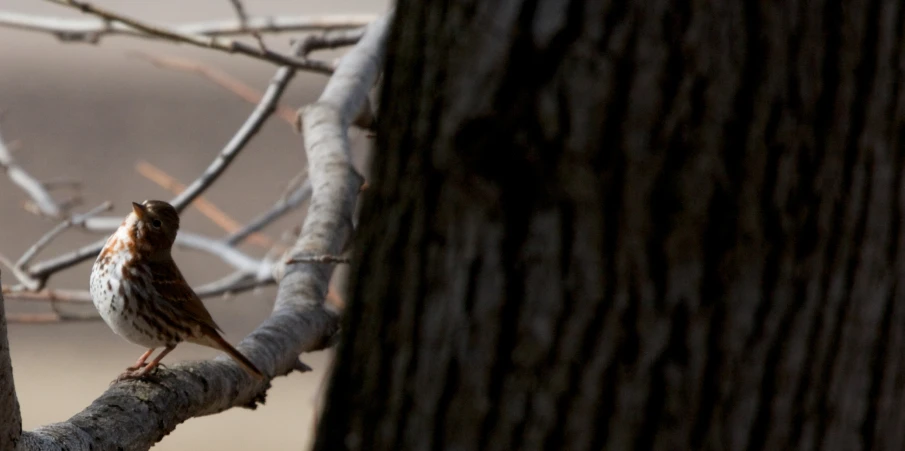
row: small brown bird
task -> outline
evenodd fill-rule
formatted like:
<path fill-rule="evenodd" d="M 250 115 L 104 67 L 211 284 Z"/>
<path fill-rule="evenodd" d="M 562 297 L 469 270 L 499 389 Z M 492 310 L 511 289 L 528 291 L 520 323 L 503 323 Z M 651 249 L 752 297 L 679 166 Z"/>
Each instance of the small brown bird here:
<path fill-rule="evenodd" d="M 184 279 L 171 255 L 171 251 L 179 226 L 179 217 L 174 207 L 164 201 L 150 200 L 140 204 L 132 202 L 133 212 L 128 215 L 114 234 L 109 238 L 94 264 L 90 278 L 90 291 L 95 305 L 104 321 L 119 335 L 131 342 L 149 348 L 136 363 L 119 376 L 117 380 L 142 378 L 157 366 L 162 358 L 174 349 L 177 344 L 184 341 L 210 347 L 226 352 L 247 371 L 258 378 L 264 377 L 259 369 L 220 335 L 219 328 L 197 295 Z M 164 347 L 163 351 L 149 363 L 144 363 L 158 347 Z"/>

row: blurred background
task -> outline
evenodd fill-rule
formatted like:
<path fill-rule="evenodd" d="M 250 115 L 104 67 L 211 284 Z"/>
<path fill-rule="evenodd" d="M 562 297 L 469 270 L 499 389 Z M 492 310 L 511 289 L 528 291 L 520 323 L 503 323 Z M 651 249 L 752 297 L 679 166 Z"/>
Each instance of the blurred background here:
<path fill-rule="evenodd" d="M 20 165 L 40 180 L 80 180 L 83 203 L 74 210 L 81 213 L 107 200 L 113 202 L 115 216 L 128 214 L 130 201 L 173 198 L 172 194 L 135 171 L 139 161 L 146 161 L 187 185 L 208 166 L 252 110 L 254 106 L 198 75 L 162 69 L 128 55 L 139 50 L 153 55 L 189 58 L 225 71 L 262 92 L 277 68 L 261 61 L 171 43 L 120 36 L 105 37 L 98 45 L 61 42 L 51 35 L 0 28 L 0 108 L 4 113 L 0 128 L 7 143 L 16 142 L 14 156 Z M 102 321 L 49 324 L 10 324 L 10 338 L 15 378 L 25 429 L 65 420 L 89 405 L 127 365 L 131 365 L 144 350 L 114 335 Z M 154 448 L 162 450 L 191 449 L 298 449 L 307 447 L 314 425 L 316 397 L 330 362 L 330 351 L 302 356 L 315 371 L 276 379 L 264 405 L 255 410 L 237 409 L 185 422 Z M 301 139 L 288 124 L 273 116 L 216 184 L 203 195 L 238 222 L 245 222 L 270 207 L 305 163 Z M 28 213 L 22 208 L 27 196 L 0 174 L 0 252 L 14 260 L 57 222 Z M 95 3 L 153 23 L 175 23 L 236 17 L 229 0 L 100 1 Z M 270 314 L 276 290 L 272 287 L 222 299 L 204 301 L 231 343 L 237 342 Z M 382 0 L 339 0 L 328 3 L 309 0 L 244 0 L 248 15 L 307 15 L 349 13 L 382 13 L 389 3 Z M 191 284 L 198 286 L 227 274 L 231 269 L 212 256 L 177 249 L 173 254 Z M 317 98 L 327 79 L 323 75 L 298 73 L 281 102 L 292 110 Z M 4 0 L 1 10 L 61 17 L 86 18 L 72 9 L 32 0 Z M 51 257 L 96 240 L 101 236 L 73 229 L 60 237 L 35 260 Z M 87 289 L 91 261 L 51 277 L 50 288 Z M 226 233 L 191 206 L 183 215 L 183 229 L 218 237 Z M 189 344 L 178 347 L 163 363 L 214 357 L 216 351 Z M 303 220 L 304 206 L 265 230 L 273 240 Z M 9 301 L 8 313 L 50 312 L 45 303 Z M 351 135 L 359 168 L 365 164 L 368 137 L 355 130 Z M 270 48 L 287 50 L 293 33 L 263 36 Z M 247 244 L 241 248 L 251 255 L 262 256 L 268 249 Z M 17 283 L 5 267 L 3 283 Z M 316 53 L 316 57 L 331 59 L 336 55 Z"/>

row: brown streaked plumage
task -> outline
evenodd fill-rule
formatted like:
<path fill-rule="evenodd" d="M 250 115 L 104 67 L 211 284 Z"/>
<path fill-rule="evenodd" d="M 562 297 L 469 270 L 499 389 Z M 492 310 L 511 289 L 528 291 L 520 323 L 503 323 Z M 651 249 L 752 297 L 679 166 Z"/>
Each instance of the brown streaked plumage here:
<path fill-rule="evenodd" d="M 94 303 L 105 322 L 118 334 L 129 341 L 149 348 L 135 364 L 127 369 L 118 379 L 142 378 L 157 366 L 163 357 L 184 341 L 211 347 L 226 352 L 249 373 L 261 379 L 263 375 L 255 365 L 222 338 L 219 328 L 201 301 L 185 280 L 171 256 L 171 251 L 179 226 L 178 212 L 164 201 L 150 200 L 141 204 L 133 203 L 133 212 L 128 215 L 115 233 L 109 238 L 94 265 L 90 279 L 90 289 Z M 145 363 L 155 349 L 163 346 L 163 351 L 149 363 Z"/>

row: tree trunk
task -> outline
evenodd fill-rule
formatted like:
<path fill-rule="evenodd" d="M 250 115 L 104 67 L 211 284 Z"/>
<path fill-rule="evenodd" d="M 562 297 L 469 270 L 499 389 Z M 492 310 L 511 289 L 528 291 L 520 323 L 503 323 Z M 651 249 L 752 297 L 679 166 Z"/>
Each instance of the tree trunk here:
<path fill-rule="evenodd" d="M 8 337 L 3 293 L 0 291 L 0 451 L 15 450 L 22 433 L 20 409 L 15 389 Z"/>
<path fill-rule="evenodd" d="M 595 450 L 600 449 L 901 450 L 905 445 L 905 291 L 901 225 L 905 204 L 902 175 L 905 120 L 903 5 L 892 1 L 679 2 L 670 0 L 621 3 L 597 1 L 423 2 L 400 0 L 389 47 L 373 176 L 365 196 L 344 334 L 315 449 Z"/>

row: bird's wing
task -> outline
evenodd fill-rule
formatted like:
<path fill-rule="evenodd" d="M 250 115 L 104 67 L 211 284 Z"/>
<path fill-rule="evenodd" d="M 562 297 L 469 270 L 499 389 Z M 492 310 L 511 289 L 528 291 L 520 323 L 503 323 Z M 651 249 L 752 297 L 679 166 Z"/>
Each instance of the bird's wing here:
<path fill-rule="evenodd" d="M 184 313 L 203 324 L 222 332 L 200 299 L 187 282 L 171 258 L 167 261 L 155 262 L 148 262 L 152 279 L 152 285 L 159 295 L 168 302 L 174 310 Z"/>

